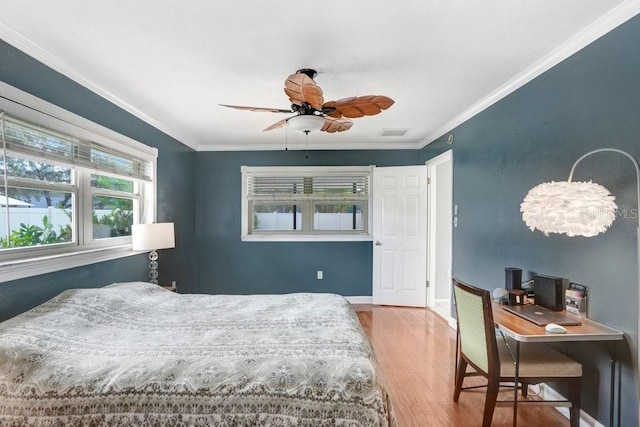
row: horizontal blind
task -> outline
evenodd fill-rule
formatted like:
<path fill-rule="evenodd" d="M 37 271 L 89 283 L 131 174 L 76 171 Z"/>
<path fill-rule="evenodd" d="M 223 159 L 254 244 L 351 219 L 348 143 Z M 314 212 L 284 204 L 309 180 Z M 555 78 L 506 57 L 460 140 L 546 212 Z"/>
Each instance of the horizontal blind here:
<path fill-rule="evenodd" d="M 148 181 L 152 179 L 152 162 L 126 153 L 117 151 L 91 141 L 82 140 L 17 119 L 2 113 L 3 119 L 0 124 L 0 130 L 3 136 L 1 144 L 6 144 L 7 153 L 30 155 L 37 158 L 67 165 L 74 165 L 122 176 Z"/>
<path fill-rule="evenodd" d="M 292 175 L 282 176 L 265 176 L 261 175 L 255 176 L 249 172 L 247 179 L 247 195 L 249 200 L 302 200 L 306 199 L 323 200 L 367 200 L 369 195 L 369 174 L 365 173 L 338 175 L 330 175 L 322 174 L 318 175 L 308 174 L 297 176 Z"/>

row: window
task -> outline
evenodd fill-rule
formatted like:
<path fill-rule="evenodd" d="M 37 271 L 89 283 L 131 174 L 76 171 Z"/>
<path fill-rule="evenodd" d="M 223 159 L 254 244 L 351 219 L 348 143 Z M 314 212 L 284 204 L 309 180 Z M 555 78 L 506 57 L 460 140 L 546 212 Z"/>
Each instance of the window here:
<path fill-rule="evenodd" d="M 242 166 L 243 191 L 242 202 L 242 240 L 370 240 L 369 228 L 370 218 L 370 183 L 371 167 L 256 167 Z"/>
<path fill-rule="evenodd" d="M 136 223 L 153 221 L 155 214 L 155 185 L 156 149 L 146 146 L 86 120 L 4 84 L 0 84 L 0 272 L 4 281 L 114 258 L 131 254 L 131 226 Z"/>

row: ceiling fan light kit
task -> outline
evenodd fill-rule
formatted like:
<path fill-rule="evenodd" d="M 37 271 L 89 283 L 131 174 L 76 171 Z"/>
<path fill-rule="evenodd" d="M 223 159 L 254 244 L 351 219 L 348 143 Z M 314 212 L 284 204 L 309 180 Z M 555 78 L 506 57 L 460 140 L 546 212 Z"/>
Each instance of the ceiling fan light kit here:
<path fill-rule="evenodd" d="M 278 121 L 265 129 L 267 131 L 283 127 L 288 124 L 292 130 L 306 134 L 310 132 L 321 131 L 332 133 L 345 131 L 351 128 L 353 124 L 351 118 L 375 115 L 395 104 L 393 100 L 385 96 L 377 95 L 371 95 L 343 98 L 336 101 L 324 101 L 322 89 L 317 85 L 313 79 L 317 74 L 315 70 L 304 68 L 291 75 L 285 80 L 284 91 L 289 98 L 292 107 L 288 110 L 276 108 L 254 107 L 223 104 L 218 104 L 225 107 L 249 111 L 281 113 L 296 113 L 292 117 Z"/>
<path fill-rule="evenodd" d="M 299 115 L 288 119 L 287 123 L 292 130 L 297 132 L 304 133 L 315 132 L 321 130 L 325 122 L 325 118 L 320 116 L 314 115 Z"/>

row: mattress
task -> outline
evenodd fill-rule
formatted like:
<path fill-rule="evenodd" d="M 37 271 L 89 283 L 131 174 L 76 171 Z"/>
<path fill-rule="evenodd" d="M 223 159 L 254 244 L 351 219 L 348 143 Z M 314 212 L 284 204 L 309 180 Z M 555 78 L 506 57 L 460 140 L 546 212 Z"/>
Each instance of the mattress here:
<path fill-rule="evenodd" d="M 103 288 L 68 290 L 47 302 L 0 324 L 0 425 L 103 425 L 338 426 L 395 426 L 395 418 L 371 347 L 352 308 L 344 298 L 338 295 L 302 293 L 279 295 L 180 295 L 148 283 L 132 282 L 111 285 Z"/>

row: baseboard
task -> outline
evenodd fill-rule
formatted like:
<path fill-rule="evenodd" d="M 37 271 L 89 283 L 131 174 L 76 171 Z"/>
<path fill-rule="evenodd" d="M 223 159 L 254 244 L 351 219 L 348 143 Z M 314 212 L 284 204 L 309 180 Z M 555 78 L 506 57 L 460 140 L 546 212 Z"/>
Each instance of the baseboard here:
<path fill-rule="evenodd" d="M 354 304 L 372 304 L 372 296 L 345 296 L 345 298 L 349 303 Z"/>
<path fill-rule="evenodd" d="M 448 323 L 448 324 L 453 330 L 457 330 L 457 320 L 453 318 L 449 318 Z"/>
<path fill-rule="evenodd" d="M 543 399 L 548 400 L 563 400 L 567 399 L 545 383 L 539 385 L 540 389 L 539 394 Z M 580 418 L 580 427 L 605 427 L 601 423 L 582 410 L 581 409 Z M 554 408 L 569 420 L 569 408 L 564 407 Z"/>

